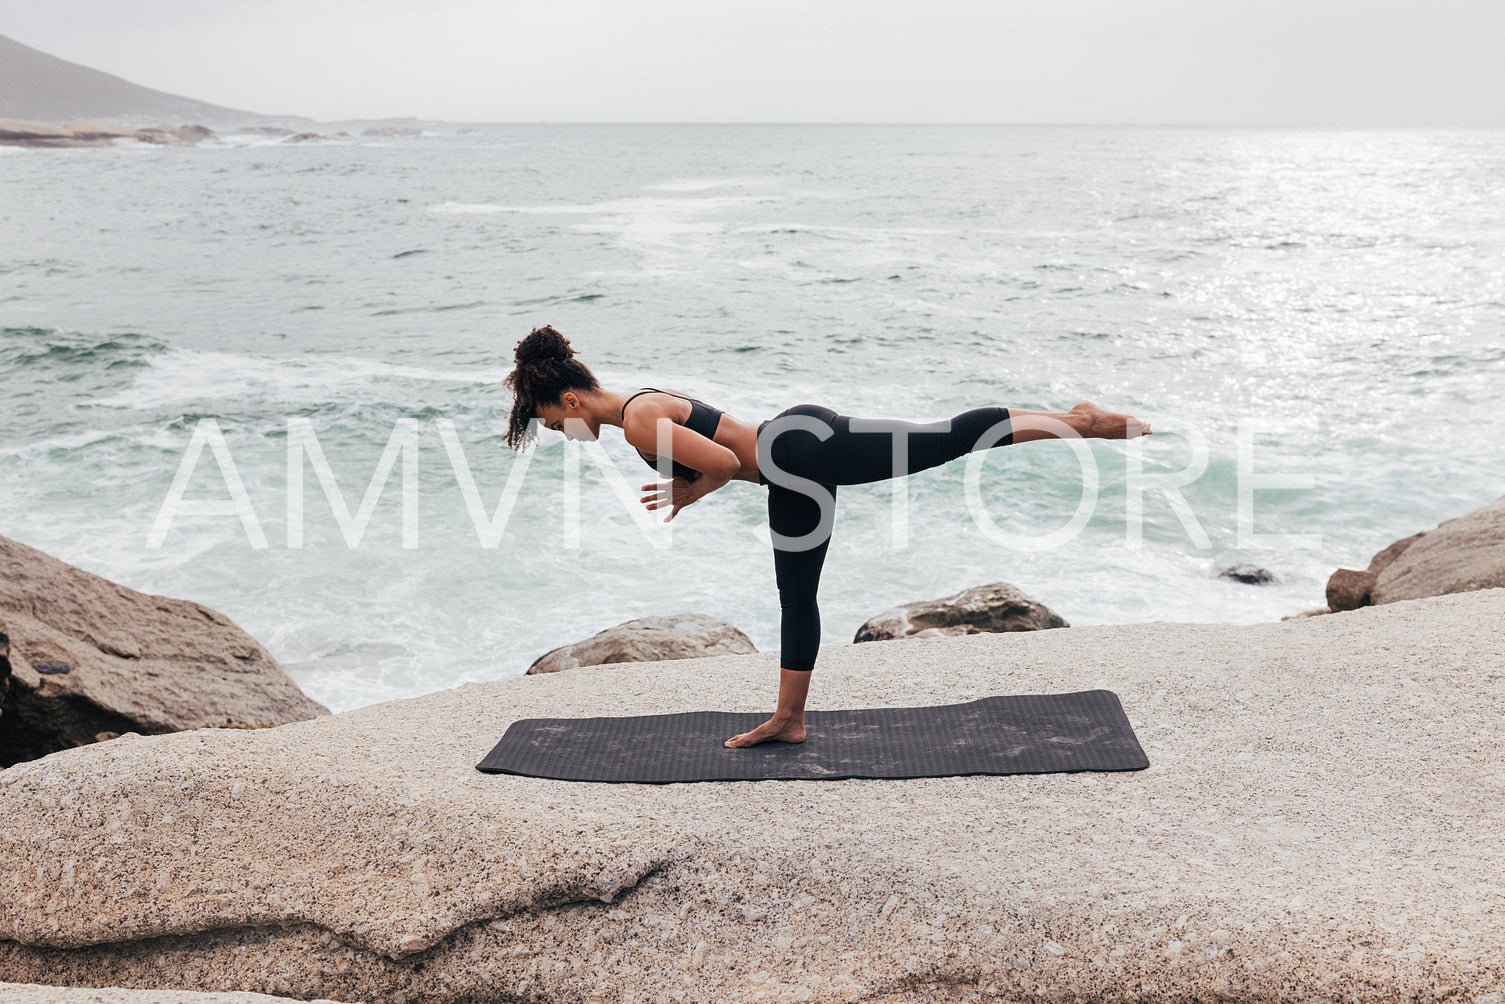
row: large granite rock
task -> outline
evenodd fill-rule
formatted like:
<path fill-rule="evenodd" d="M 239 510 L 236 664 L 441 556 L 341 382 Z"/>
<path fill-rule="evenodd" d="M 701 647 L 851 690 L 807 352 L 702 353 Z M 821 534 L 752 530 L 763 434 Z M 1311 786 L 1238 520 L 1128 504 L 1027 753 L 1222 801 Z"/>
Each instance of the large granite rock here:
<path fill-rule="evenodd" d="M 0 718 L 0 767 L 126 732 L 153 734 L 204 728 L 262 728 L 329 714 L 326 708 L 305 696 L 263 647 L 224 616 L 197 603 L 140 593 L 75 567 L 5 537 L 0 537 L 0 631 L 9 639 L 10 687 Z"/>
<path fill-rule="evenodd" d="M 936 705 L 996 694 L 1117 690 L 1153 765 L 1145 772 L 999 777 L 650 785 L 571 783 L 475 772 L 473 766 L 517 718 L 769 709 L 779 665 L 776 653 L 638 664 L 481 684 L 260 731 L 203 731 L 121 740 L 62 752 L 0 773 L 0 858 L 27 866 L 0 869 L 0 974 L 13 981 L 258 992 L 376 1002 L 959 1001 L 995 996 L 1014 1001 L 1496 1002 L 1505 990 L 1505 928 L 1499 834 L 1504 831 L 1505 589 L 1369 607 L 1344 616 L 1240 626 L 1158 623 L 912 640 L 826 649 L 812 689 L 812 708 Z"/>
<path fill-rule="evenodd" d="M 0 1001 L 4 1004 L 305 1004 L 286 997 L 275 997 L 249 992 L 204 993 L 191 991 L 126 989 L 113 987 L 95 989 L 0 982 Z M 335 1004 L 331 1001 L 319 1000 L 306 1004 Z"/>
<path fill-rule="evenodd" d="M 1372 589 L 1381 573 L 1426 532 L 1421 532 L 1408 537 L 1395 541 L 1374 555 L 1365 570 L 1339 569 L 1330 576 L 1326 589 L 1328 608 L 1334 612 L 1354 609 L 1372 604 Z"/>
<path fill-rule="evenodd" d="M 583 641 L 557 648 L 537 658 L 526 673 L 536 675 L 583 667 L 628 662 L 642 662 L 753 653 L 757 651 L 750 639 L 731 624 L 705 615 L 691 613 L 635 619 L 604 630 Z"/>
<path fill-rule="evenodd" d="M 1435 529 L 1425 532 L 1380 572 L 1372 591 L 1372 602 L 1377 605 L 1410 599 L 1505 586 L 1505 495 L 1464 516 L 1442 522 Z"/>
<path fill-rule="evenodd" d="M 934 600 L 919 601 L 893 608 L 870 619 L 857 630 L 854 643 L 913 637 L 938 637 L 985 633 L 1029 631 L 1070 626 L 1066 621 L 1043 604 L 1006 582 L 997 582 L 964 590 L 954 595 Z"/>
<path fill-rule="evenodd" d="M 9 659 L 9 640 L 7 635 L 0 631 L 0 718 L 3 718 L 5 700 L 8 694 L 10 684 L 11 670 Z M 0 721 L 0 730 L 4 729 L 4 724 Z"/>

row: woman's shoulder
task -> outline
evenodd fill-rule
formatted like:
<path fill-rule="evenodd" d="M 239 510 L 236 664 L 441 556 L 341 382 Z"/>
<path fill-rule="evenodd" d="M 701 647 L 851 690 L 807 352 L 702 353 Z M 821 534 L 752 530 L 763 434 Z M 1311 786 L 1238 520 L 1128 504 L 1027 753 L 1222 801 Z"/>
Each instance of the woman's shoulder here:
<path fill-rule="evenodd" d="M 670 388 L 641 388 L 628 397 L 628 402 L 643 401 L 652 401 L 661 408 L 677 413 L 683 408 L 677 402 L 692 402 L 700 400 L 692 395 Z"/>
<path fill-rule="evenodd" d="M 642 388 L 628 397 L 623 406 L 624 429 L 630 426 L 641 424 L 649 425 L 658 417 L 666 415 L 677 420 L 685 414 L 690 405 L 676 392 L 661 388 Z"/>

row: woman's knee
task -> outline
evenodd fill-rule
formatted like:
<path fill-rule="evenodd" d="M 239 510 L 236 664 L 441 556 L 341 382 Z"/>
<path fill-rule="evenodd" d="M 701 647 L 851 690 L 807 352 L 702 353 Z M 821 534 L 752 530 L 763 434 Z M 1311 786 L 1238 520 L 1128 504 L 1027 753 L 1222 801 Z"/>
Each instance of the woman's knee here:
<path fill-rule="evenodd" d="M 987 406 L 969 410 L 954 417 L 950 422 L 958 456 L 982 449 L 1011 444 L 1013 438 L 1008 408 L 999 406 Z"/>

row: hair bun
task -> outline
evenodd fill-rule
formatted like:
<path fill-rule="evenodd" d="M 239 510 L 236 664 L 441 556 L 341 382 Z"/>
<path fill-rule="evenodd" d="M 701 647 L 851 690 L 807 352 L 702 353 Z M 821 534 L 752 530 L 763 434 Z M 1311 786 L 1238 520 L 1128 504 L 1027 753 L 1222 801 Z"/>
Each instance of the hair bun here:
<path fill-rule="evenodd" d="M 549 325 L 534 329 L 516 345 L 515 359 L 518 364 L 542 362 L 559 362 L 573 358 L 575 354 L 568 340 Z"/>

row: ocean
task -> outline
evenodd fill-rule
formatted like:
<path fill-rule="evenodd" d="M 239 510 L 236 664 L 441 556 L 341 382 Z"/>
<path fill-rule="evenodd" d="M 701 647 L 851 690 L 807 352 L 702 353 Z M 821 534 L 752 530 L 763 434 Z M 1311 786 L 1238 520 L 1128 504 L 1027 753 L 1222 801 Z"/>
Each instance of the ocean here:
<path fill-rule="evenodd" d="M 0 151 L 0 532 L 139 590 L 193 599 L 224 612 L 267 646 L 308 694 L 336 711 L 523 672 L 539 654 L 634 617 L 696 611 L 734 623 L 763 651 L 778 648 L 778 610 L 763 488 L 736 481 L 662 525 L 630 501 L 653 474 L 610 427 L 599 444 L 568 444 L 554 432 L 521 458 L 501 444 L 511 400 L 502 386 L 517 341 L 539 324 L 561 329 L 608 390 L 670 386 L 753 423 L 804 401 L 856 416 L 932 421 L 984 404 L 1060 411 L 1083 399 L 1151 420 L 1156 434 L 1135 443 L 1033 443 L 987 451 L 907 479 L 907 521 L 889 483 L 842 488 L 821 590 L 824 645 L 847 644 L 865 619 L 898 604 L 1007 580 L 1078 625 L 1150 621 L 1258 623 L 1323 605 L 1326 576 L 1399 538 L 1479 507 L 1505 490 L 1505 131 L 911 126 L 431 125 L 420 135 L 291 143 L 234 135 L 194 147 Z M 1279 581 L 1256 587 L 1217 577 L 1239 561 L 1267 567 Z M 289 517 L 289 447 L 303 483 L 301 520 Z M 179 472 L 181 499 L 220 501 L 160 519 Z M 389 442 L 402 442 L 380 494 L 366 494 Z M 333 506 L 319 477 L 319 458 L 340 492 Z"/>

